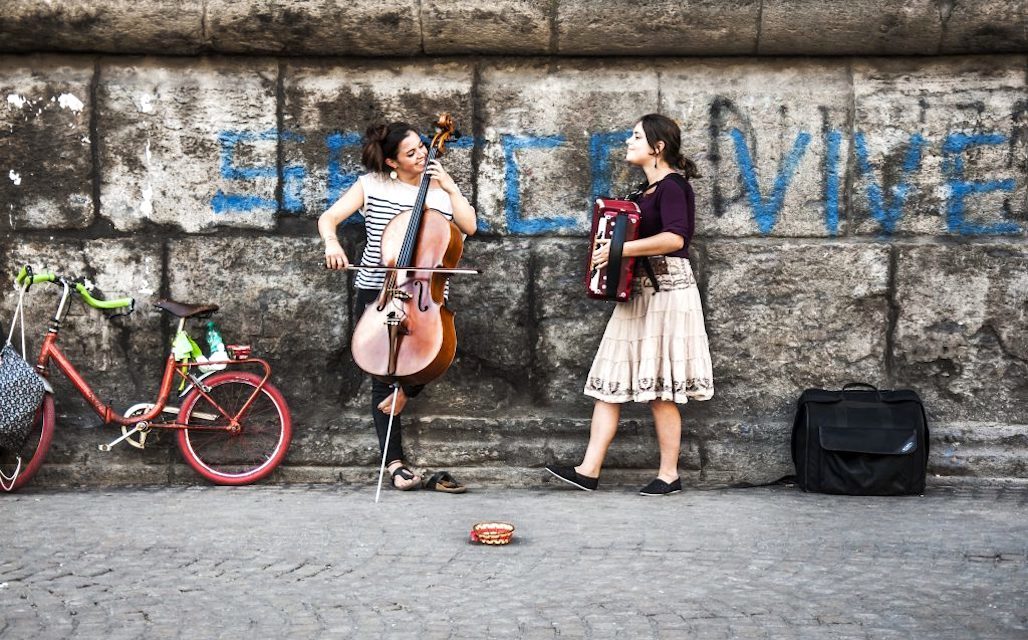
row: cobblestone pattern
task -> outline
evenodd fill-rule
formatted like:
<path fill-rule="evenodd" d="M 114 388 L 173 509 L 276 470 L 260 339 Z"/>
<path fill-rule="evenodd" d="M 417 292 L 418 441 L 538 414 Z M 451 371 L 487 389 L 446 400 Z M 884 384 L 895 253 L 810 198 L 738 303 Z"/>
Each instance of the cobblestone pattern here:
<path fill-rule="evenodd" d="M 371 489 L 345 490 L 293 486 L 233 489 L 127 490 L 112 492 L 30 492 L 5 497 L 0 566 L 0 638 L 232 638 L 242 636 L 292 638 L 599 638 L 1011 640 L 1028 636 L 1028 547 L 1024 535 L 1028 496 L 1025 492 L 935 492 L 923 497 L 880 499 L 806 495 L 789 488 L 696 492 L 656 500 L 610 489 L 591 494 L 560 488 L 543 491 L 477 490 L 463 496 L 387 491 L 375 506 Z M 466 541 L 472 523 L 485 519 L 508 519 L 518 527 L 513 545 L 500 548 L 477 546 Z"/>

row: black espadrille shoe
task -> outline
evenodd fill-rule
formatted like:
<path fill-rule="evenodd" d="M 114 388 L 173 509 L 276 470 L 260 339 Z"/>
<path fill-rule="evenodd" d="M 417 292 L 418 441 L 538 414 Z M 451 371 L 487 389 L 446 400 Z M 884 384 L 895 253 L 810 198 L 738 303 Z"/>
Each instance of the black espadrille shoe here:
<path fill-rule="evenodd" d="M 669 483 L 657 478 L 640 490 L 640 495 L 649 496 L 657 496 L 668 495 L 678 493 L 682 490 L 681 480 L 677 477 L 673 482 Z"/>
<path fill-rule="evenodd" d="M 556 477 L 576 487 L 585 491 L 594 491 L 598 485 L 598 478 L 593 478 L 579 474 L 574 467 L 565 467 L 553 465 L 546 465 L 546 470 Z"/>

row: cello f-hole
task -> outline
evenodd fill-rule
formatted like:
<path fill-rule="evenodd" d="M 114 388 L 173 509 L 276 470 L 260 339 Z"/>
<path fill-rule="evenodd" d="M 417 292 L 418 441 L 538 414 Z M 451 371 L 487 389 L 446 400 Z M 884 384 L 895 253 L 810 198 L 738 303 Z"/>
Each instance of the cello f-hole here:
<path fill-rule="evenodd" d="M 418 307 L 420 311 L 424 312 L 428 310 L 429 306 L 427 302 L 424 301 L 426 288 L 424 282 L 418 279 L 414 284 L 418 291 L 417 292 Z"/>

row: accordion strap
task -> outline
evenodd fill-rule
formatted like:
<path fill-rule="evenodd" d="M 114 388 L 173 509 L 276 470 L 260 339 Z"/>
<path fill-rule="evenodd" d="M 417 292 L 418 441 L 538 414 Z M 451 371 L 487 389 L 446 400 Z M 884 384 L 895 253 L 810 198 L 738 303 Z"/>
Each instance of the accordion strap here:
<path fill-rule="evenodd" d="M 642 259 L 644 269 L 654 288 L 654 293 L 660 292 L 659 283 L 657 279 L 649 257 L 647 256 Z"/>
<path fill-rule="evenodd" d="M 612 300 L 616 300 L 618 287 L 620 279 L 624 244 L 626 240 L 628 221 L 627 215 L 620 214 L 615 218 L 614 229 L 609 250 L 609 263 L 607 267 L 607 287 L 606 296 Z"/>

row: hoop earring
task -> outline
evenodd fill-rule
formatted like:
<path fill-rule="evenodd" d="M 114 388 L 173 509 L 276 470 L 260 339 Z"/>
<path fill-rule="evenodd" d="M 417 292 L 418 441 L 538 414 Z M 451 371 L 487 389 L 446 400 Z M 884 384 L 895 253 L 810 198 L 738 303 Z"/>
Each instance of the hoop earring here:
<path fill-rule="evenodd" d="M 395 170 L 391 170 L 393 171 L 390 171 L 389 175 L 391 179 L 395 180 L 398 178 L 398 174 L 397 173 Z"/>

